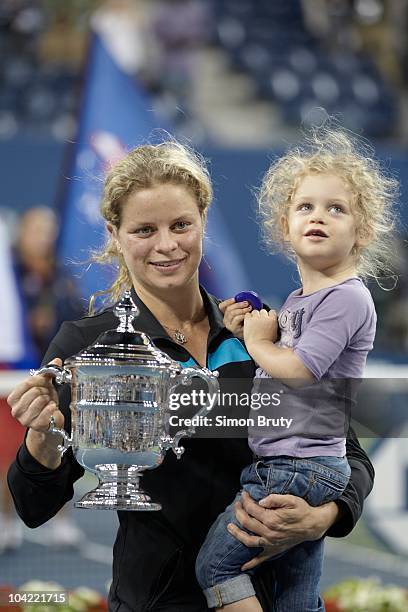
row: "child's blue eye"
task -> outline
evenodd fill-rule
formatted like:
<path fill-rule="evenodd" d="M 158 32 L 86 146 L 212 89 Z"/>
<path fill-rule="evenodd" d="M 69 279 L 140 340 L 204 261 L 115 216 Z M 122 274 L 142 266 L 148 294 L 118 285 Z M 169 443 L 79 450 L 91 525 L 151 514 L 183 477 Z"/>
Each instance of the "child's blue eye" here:
<path fill-rule="evenodd" d="M 309 203 L 303 203 L 298 206 L 298 210 L 310 210 L 311 206 L 311 204 Z"/>

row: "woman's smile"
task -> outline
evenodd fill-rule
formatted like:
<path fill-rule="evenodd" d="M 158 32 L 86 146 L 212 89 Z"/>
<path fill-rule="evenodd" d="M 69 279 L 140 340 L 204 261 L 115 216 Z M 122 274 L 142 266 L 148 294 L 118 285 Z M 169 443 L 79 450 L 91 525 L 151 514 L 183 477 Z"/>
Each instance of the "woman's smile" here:
<path fill-rule="evenodd" d="M 174 272 L 179 270 L 186 260 L 187 256 L 181 258 L 169 260 L 166 260 L 150 262 L 153 267 L 163 274 L 171 274 Z"/>

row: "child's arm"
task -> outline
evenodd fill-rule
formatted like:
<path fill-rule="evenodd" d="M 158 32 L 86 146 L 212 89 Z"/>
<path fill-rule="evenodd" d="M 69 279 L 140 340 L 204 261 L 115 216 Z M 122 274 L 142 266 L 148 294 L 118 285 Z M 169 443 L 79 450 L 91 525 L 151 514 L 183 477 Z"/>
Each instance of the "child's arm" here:
<path fill-rule="evenodd" d="M 248 352 L 261 368 L 274 378 L 282 379 L 290 386 L 296 386 L 296 380 L 311 382 L 315 381 L 313 374 L 306 368 L 301 359 L 296 356 L 291 348 L 275 346 L 278 335 L 278 324 L 276 312 L 272 310 L 268 312 L 262 310 L 260 311 L 254 311 L 246 315 L 244 319 L 244 339 Z"/>

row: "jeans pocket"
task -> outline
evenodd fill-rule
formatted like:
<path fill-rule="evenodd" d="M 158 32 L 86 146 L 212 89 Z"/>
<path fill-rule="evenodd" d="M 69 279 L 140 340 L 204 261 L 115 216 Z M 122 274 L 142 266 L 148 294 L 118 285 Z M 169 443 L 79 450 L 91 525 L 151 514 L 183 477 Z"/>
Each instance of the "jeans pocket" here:
<path fill-rule="evenodd" d="M 341 473 L 336 473 L 336 477 L 331 478 L 328 474 L 318 473 L 314 473 L 313 476 L 311 485 L 305 498 L 308 503 L 313 506 L 317 506 L 339 498 L 347 485 L 349 478 Z"/>
<path fill-rule="evenodd" d="M 266 489 L 268 489 L 270 480 L 270 471 L 272 469 L 261 460 L 255 463 L 253 467 L 254 467 L 254 472 L 261 485 Z"/>

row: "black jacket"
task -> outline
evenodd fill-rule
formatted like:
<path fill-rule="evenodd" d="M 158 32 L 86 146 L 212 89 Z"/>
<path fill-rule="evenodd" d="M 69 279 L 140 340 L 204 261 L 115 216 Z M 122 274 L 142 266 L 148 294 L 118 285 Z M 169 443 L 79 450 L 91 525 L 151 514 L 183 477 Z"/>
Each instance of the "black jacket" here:
<path fill-rule="evenodd" d="M 179 462 L 170 450 L 160 467 L 143 474 L 143 486 L 154 499 L 161 502 L 163 509 L 159 512 L 119 512 L 119 528 L 114 548 L 113 579 L 110 595 L 110 612 L 136 612 L 150 610 L 172 612 L 202 612 L 208 608 L 195 580 L 194 565 L 197 552 L 215 518 L 231 502 L 239 488 L 240 470 L 253 459 L 245 438 L 195 438 L 182 441 L 187 451 Z M 73 483 L 85 473 L 70 450 L 64 455 L 61 466 L 55 470 L 48 470 L 34 460 L 23 445 L 8 472 L 8 482 L 19 515 L 29 527 L 37 527 L 51 518 L 73 495 Z M 255 372 L 254 364 L 240 343 L 224 326 L 217 300 L 202 290 L 210 325 L 207 361 L 208 368 L 218 370 L 221 386 L 223 379 L 246 380 L 250 384 Z M 338 503 L 342 510 L 342 517 L 327 534 L 338 537 L 347 535 L 353 528 L 362 511 L 363 502 L 373 485 L 373 467 L 351 430 L 347 443 L 347 455 L 352 471 L 350 482 Z M 98 315 L 63 324 L 44 357 L 44 364 L 57 357 L 65 359 L 93 343 L 100 333 L 117 326 L 117 320 L 109 308 Z M 158 347 L 178 362 L 191 362 L 192 358 L 186 350 L 172 340 L 147 308 L 133 291 L 133 298 L 141 311 L 134 327 L 147 333 Z M 264 564 L 256 574 L 254 584 L 265 610 L 272 610 L 272 595 L 267 577 L 269 564 Z M 65 416 L 65 428 L 70 431 L 69 386 L 64 384 L 60 391 L 60 407 Z"/>

